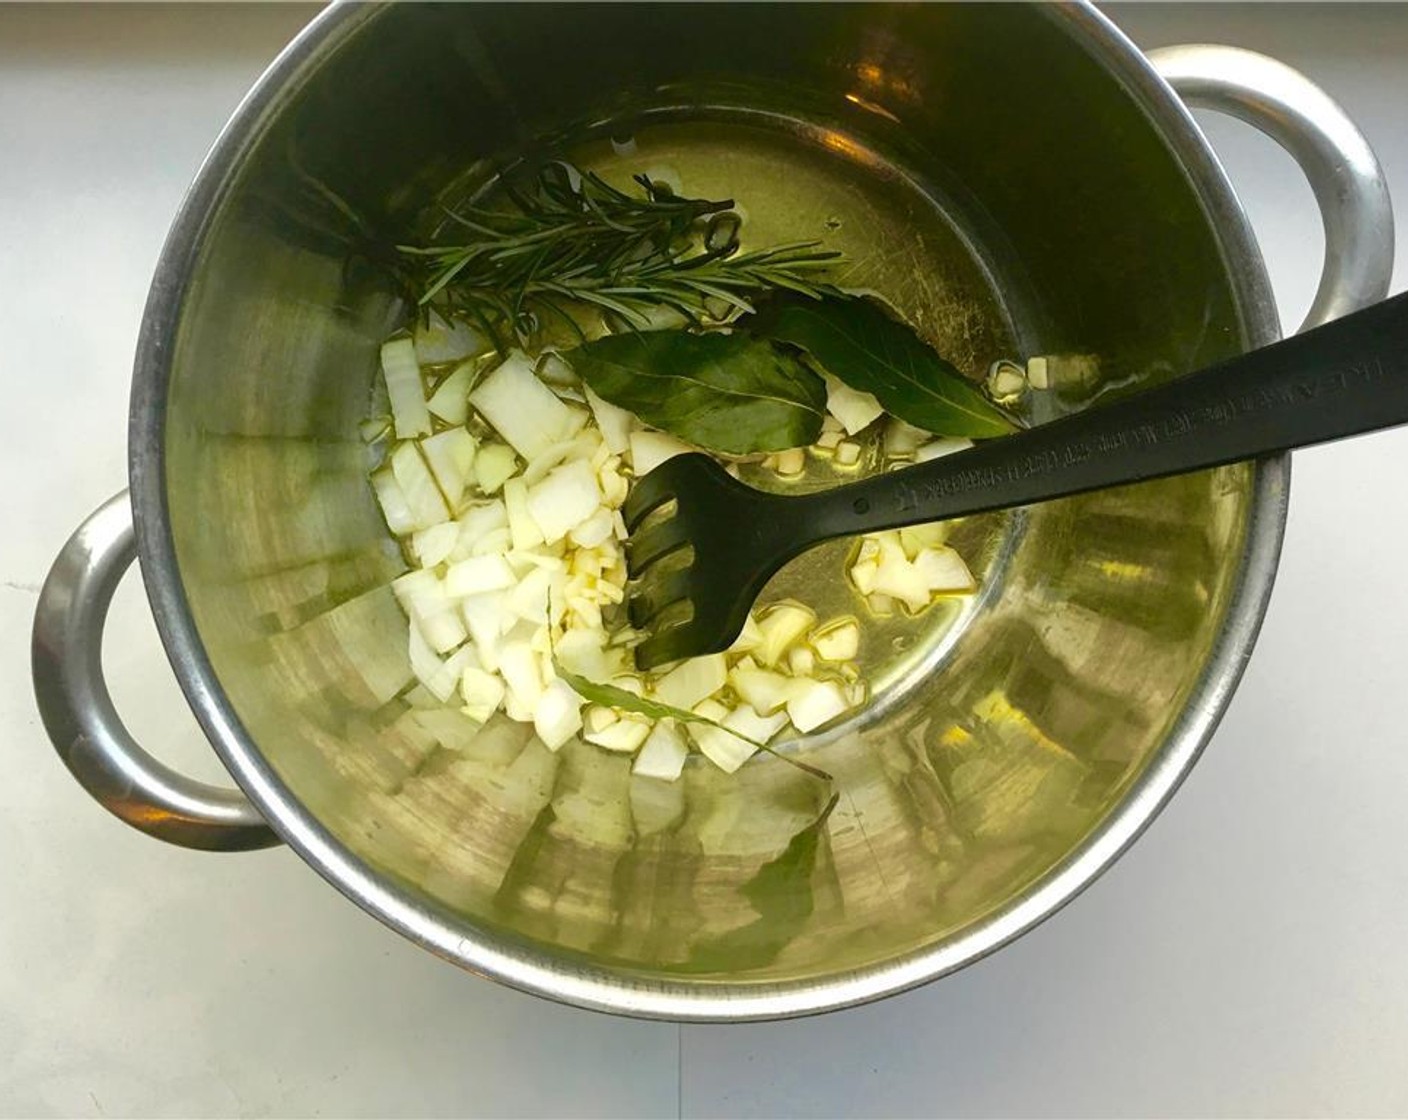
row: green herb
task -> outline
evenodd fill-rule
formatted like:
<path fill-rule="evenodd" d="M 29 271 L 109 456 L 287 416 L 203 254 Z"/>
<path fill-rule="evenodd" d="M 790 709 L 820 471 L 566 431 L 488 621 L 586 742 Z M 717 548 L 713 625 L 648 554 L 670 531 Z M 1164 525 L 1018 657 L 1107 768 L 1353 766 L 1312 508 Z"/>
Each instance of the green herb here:
<path fill-rule="evenodd" d="M 713 971 L 736 971 L 742 968 L 759 968 L 770 964 L 803 929 L 816 907 L 811 883 L 828 820 L 838 801 L 840 793 L 834 793 L 817 818 L 793 836 L 781 854 L 762 866 L 740 890 L 760 916 L 755 921 L 697 945 L 690 954 L 689 965 L 695 969 Z"/>
<path fill-rule="evenodd" d="M 553 663 L 557 675 L 581 696 L 593 703 L 657 719 L 671 718 L 686 723 L 705 724 L 719 729 L 823 781 L 832 782 L 832 776 L 825 771 L 778 752 L 766 744 L 739 733 L 718 722 L 688 710 L 641 697 L 611 684 L 595 682 L 566 670 L 554 656 Z"/>
<path fill-rule="evenodd" d="M 906 325 L 889 316 L 874 302 L 858 297 L 827 295 L 812 299 L 780 298 L 770 302 L 755 316 L 737 323 L 740 329 L 800 348 L 821 368 L 854 389 L 872 393 L 887 411 L 911 424 L 941 435 L 981 438 L 1010 434 L 1016 427 L 1012 420 Z"/>
<path fill-rule="evenodd" d="M 575 371 L 600 397 L 635 414 L 646 423 L 708 450 L 732 454 L 775 451 L 811 444 L 820 433 L 826 405 L 825 384 L 795 356 L 771 343 L 739 333 L 694 333 L 684 330 L 663 330 L 611 336 L 581 345 L 565 356 Z"/>
<path fill-rule="evenodd" d="M 399 246 L 412 289 L 421 291 L 420 301 L 475 321 L 495 337 L 504 326 L 525 346 L 547 316 L 554 316 L 581 333 L 571 310 L 584 305 L 610 312 L 637 326 L 649 325 L 648 310 L 672 308 L 694 323 L 752 310 L 748 297 L 761 291 L 786 290 L 808 295 L 820 294 L 819 274 L 839 259 L 839 253 L 816 248 L 817 242 L 796 243 L 739 254 L 739 216 L 732 211 L 733 201 L 676 197 L 666 185 L 636 175 L 642 194 L 635 196 L 560 161 L 544 165 L 525 189 L 505 184 L 502 208 L 469 207 L 449 214 L 453 227 L 465 232 L 464 239 L 426 246 Z"/>

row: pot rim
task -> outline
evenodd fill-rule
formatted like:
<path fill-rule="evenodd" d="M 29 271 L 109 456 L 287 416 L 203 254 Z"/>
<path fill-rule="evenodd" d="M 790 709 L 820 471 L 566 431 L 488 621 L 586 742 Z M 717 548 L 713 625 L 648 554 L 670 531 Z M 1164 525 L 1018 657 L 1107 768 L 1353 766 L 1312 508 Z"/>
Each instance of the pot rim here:
<path fill-rule="evenodd" d="M 134 364 L 129 423 L 129 476 L 141 570 L 156 624 L 183 693 L 223 764 L 284 841 L 343 894 L 395 930 L 455 964 L 523 991 L 594 1010 L 672 1021 L 749 1021 L 800 1016 L 864 1003 L 935 980 L 988 955 L 1051 916 L 1099 877 L 1147 827 L 1183 781 L 1219 723 L 1254 646 L 1273 586 L 1288 509 L 1290 462 L 1287 454 L 1262 459 L 1256 466 L 1245 547 L 1221 632 L 1164 745 L 1104 821 L 1024 894 L 951 941 L 828 977 L 777 984 L 666 981 L 596 968 L 573 968 L 527 947 L 497 943 L 492 933 L 456 930 L 452 915 L 378 873 L 330 834 L 298 801 L 256 749 L 209 663 L 181 582 L 164 486 L 166 397 L 183 302 L 213 219 L 229 195 L 233 175 L 279 108 L 307 81 L 317 61 L 385 9 L 340 0 L 315 18 L 269 66 L 224 127 L 187 192 L 165 242 L 146 303 Z M 1215 232 L 1248 345 L 1263 345 L 1279 338 L 1279 322 L 1259 249 L 1226 175 L 1184 105 L 1129 39 L 1105 16 L 1084 0 L 1074 5 L 1035 5 L 1105 64 L 1178 156 Z"/>

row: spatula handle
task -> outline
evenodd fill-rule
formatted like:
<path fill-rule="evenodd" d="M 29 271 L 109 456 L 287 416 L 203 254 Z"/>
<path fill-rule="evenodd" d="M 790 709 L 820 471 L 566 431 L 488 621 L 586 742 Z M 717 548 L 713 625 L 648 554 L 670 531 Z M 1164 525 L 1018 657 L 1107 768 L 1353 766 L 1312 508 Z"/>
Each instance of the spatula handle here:
<path fill-rule="evenodd" d="M 1008 508 L 1112 486 L 1184 473 L 1408 423 L 1408 294 L 1403 294 L 1315 329 L 1120 400 L 923 464 L 808 497 L 797 518 L 813 541 Z"/>

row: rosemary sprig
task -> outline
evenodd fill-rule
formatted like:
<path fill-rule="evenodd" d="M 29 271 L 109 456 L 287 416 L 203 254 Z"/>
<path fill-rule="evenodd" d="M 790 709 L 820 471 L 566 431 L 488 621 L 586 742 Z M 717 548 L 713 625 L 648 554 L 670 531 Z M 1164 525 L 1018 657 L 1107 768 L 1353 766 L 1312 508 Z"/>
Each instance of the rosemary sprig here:
<path fill-rule="evenodd" d="M 753 310 L 748 296 L 777 288 L 817 297 L 830 290 L 821 276 L 840 256 L 810 241 L 739 253 L 739 221 L 732 201 L 677 197 L 665 184 L 637 175 L 641 196 L 630 195 L 592 174 L 559 162 L 546 164 L 526 190 L 505 185 L 503 208 L 470 207 L 449 214 L 451 228 L 469 234 L 463 240 L 426 246 L 398 246 L 422 306 L 431 305 L 477 322 L 497 340 L 504 327 L 525 345 L 549 315 L 560 319 L 581 333 L 572 309 L 592 306 L 638 326 L 648 324 L 648 311 L 661 307 L 676 311 L 695 324 Z"/>

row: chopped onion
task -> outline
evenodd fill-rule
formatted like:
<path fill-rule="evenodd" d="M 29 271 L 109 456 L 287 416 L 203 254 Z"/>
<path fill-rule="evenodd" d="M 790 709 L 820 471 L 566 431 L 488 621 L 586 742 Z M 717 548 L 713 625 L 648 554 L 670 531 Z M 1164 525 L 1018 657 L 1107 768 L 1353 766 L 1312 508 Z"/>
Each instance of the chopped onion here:
<path fill-rule="evenodd" d="M 851 467 L 858 465 L 861 453 L 861 446 L 851 441 L 847 440 L 839 443 L 835 449 L 835 460 L 838 466 Z"/>
<path fill-rule="evenodd" d="M 798 477 L 805 471 L 805 450 L 801 448 L 792 448 L 778 453 L 775 457 L 773 469 L 780 475 L 784 477 Z"/>
<path fill-rule="evenodd" d="M 785 706 L 793 683 L 787 676 L 751 664 L 747 666 L 740 663 L 729 674 L 729 682 L 740 698 L 763 715 L 771 715 Z"/>
<path fill-rule="evenodd" d="M 610 751 L 621 753 L 633 753 L 641 747 L 651 732 L 651 724 L 637 716 L 630 714 L 623 714 L 614 722 L 598 730 L 584 733 L 583 738 L 587 741 Z"/>
<path fill-rule="evenodd" d="M 503 633 L 511 626 L 515 616 L 508 610 L 502 593 L 489 592 L 464 598 L 460 604 L 460 610 L 467 627 L 481 666 L 491 674 L 499 670 L 499 650 Z"/>
<path fill-rule="evenodd" d="M 446 500 L 453 507 L 458 507 L 469 479 L 476 448 L 476 442 L 471 434 L 463 427 L 446 430 L 421 441 L 420 446 L 428 465 Z"/>
<path fill-rule="evenodd" d="M 413 344 L 410 339 L 401 338 L 385 343 L 381 349 L 381 364 L 392 412 L 397 438 L 406 439 L 431 433 L 430 417 L 424 397 L 420 372 Z"/>
<path fill-rule="evenodd" d="M 787 716 L 798 730 L 805 734 L 836 718 L 849 707 L 849 701 L 836 682 L 811 680 L 794 682 L 795 686 L 787 703 Z"/>
<path fill-rule="evenodd" d="M 818 657 L 828 662 L 849 662 L 855 659 L 859 652 L 860 628 L 856 619 L 849 617 L 834 620 L 813 633 L 810 638 L 810 642 Z"/>
<path fill-rule="evenodd" d="M 962 557 L 952 547 L 922 548 L 913 562 L 914 568 L 930 592 L 947 593 L 973 591 L 976 587 L 976 582 Z"/>
<path fill-rule="evenodd" d="M 595 419 L 605 445 L 615 455 L 625 454 L 630 445 L 630 436 L 636 425 L 635 419 L 630 412 L 602 399 L 589 386 L 585 388 L 585 397 Z"/>
<path fill-rule="evenodd" d="M 796 646 L 788 652 L 788 668 L 795 677 L 806 677 L 811 675 L 815 669 L 816 656 L 813 650 L 804 646 Z"/>
<path fill-rule="evenodd" d="M 532 719 L 532 713 L 542 698 L 545 687 L 538 656 L 534 653 L 528 640 L 506 641 L 499 649 L 499 670 L 505 681 L 509 697 L 529 714 L 528 721 Z"/>
<path fill-rule="evenodd" d="M 775 605 L 762 614 L 757 622 L 763 638 L 755 651 L 760 664 L 771 666 L 778 664 L 787 650 L 816 622 L 816 615 L 809 609 L 793 602 L 784 602 Z"/>
<path fill-rule="evenodd" d="M 516 470 L 516 457 L 512 448 L 504 445 L 491 443 L 483 445 L 476 454 L 473 466 L 476 482 L 481 491 L 487 495 L 495 493 Z"/>
<path fill-rule="evenodd" d="M 457 598 L 505 589 L 514 586 L 517 580 L 512 568 L 502 555 L 471 556 L 451 566 L 446 574 L 445 584 L 448 594 Z"/>
<path fill-rule="evenodd" d="M 884 450 L 887 457 L 896 458 L 907 458 L 913 456 L 918 447 L 932 439 L 933 434 L 895 418 L 890 418 L 885 427 Z"/>
<path fill-rule="evenodd" d="M 528 512 L 541 530 L 546 543 L 551 544 L 562 539 L 570 531 L 591 517 L 601 505 L 601 495 L 595 474 L 587 461 L 574 460 L 556 468 L 528 491 L 527 500 Z"/>
<path fill-rule="evenodd" d="M 827 392 L 827 409 L 840 423 L 848 435 L 855 435 L 883 414 L 884 409 L 872 394 L 851 388 L 828 373 L 825 377 Z"/>
<path fill-rule="evenodd" d="M 534 375 L 532 362 L 520 351 L 514 350 L 499 367 L 483 378 L 470 395 L 470 403 L 521 456 L 531 461 L 553 444 L 567 438 L 579 427 L 571 409 Z"/>
<path fill-rule="evenodd" d="M 676 455 L 689 453 L 697 449 L 667 434 L 650 430 L 636 430 L 629 435 L 629 447 L 633 472 L 637 478 L 641 478 L 662 463 Z"/>
<path fill-rule="evenodd" d="M 390 469 L 386 468 L 375 472 L 369 478 L 388 527 L 392 533 L 401 536 L 411 532 L 417 528 L 418 522 L 406 499 L 405 495 Z"/>
<path fill-rule="evenodd" d="M 423 365 L 440 364 L 463 359 L 484 351 L 487 347 L 485 340 L 480 334 L 461 321 L 448 321 L 432 308 L 427 317 L 428 322 L 417 326 L 413 343 L 416 360 Z"/>
<path fill-rule="evenodd" d="M 875 576 L 874 591 L 900 600 L 913 610 L 918 610 L 928 605 L 930 599 L 929 588 L 924 578 L 907 558 L 901 545 L 897 533 L 886 533 L 879 536 L 881 555 Z"/>
<path fill-rule="evenodd" d="M 426 528 L 450 519 L 450 512 L 430 470 L 415 443 L 403 442 L 396 447 L 391 456 L 391 469 L 415 520 L 415 528 Z"/>
<path fill-rule="evenodd" d="M 921 463 L 929 461 L 972 448 L 974 444 L 972 440 L 959 437 L 946 437 L 931 441 L 917 448 L 915 452 L 915 459 Z"/>
<path fill-rule="evenodd" d="M 676 781 L 682 772 L 688 756 L 688 750 L 683 738 L 677 730 L 673 720 L 660 720 L 653 727 L 639 750 L 632 767 L 633 774 L 671 782 Z"/>
<path fill-rule="evenodd" d="M 656 681 L 653 690 L 654 697 L 665 704 L 682 709 L 691 709 L 704 700 L 718 692 L 727 682 L 727 664 L 723 653 L 687 659 Z"/>
<path fill-rule="evenodd" d="M 448 557 L 455 547 L 460 535 L 460 525 L 455 522 L 444 522 L 426 529 L 416 531 L 412 538 L 412 545 L 418 561 L 425 568 L 433 567 Z"/>
<path fill-rule="evenodd" d="M 507 511 L 509 528 L 514 550 L 530 550 L 544 542 L 543 533 L 529 511 L 527 485 L 521 476 L 504 481 L 503 488 L 504 501 Z"/>
<path fill-rule="evenodd" d="M 549 750 L 557 751 L 582 729 L 581 708 L 585 701 L 565 681 L 553 680 L 544 689 L 534 711 L 534 729 L 539 738 Z"/>
<path fill-rule="evenodd" d="M 477 370 L 480 366 L 479 361 L 468 361 L 459 366 L 441 381 L 427 402 L 428 411 L 451 425 L 462 425 L 466 422 L 469 412 L 468 396 Z"/>
<path fill-rule="evenodd" d="M 601 507 L 591 516 L 570 531 L 569 537 L 572 543 L 585 550 L 593 549 L 605 542 L 613 536 L 614 520 L 610 509 Z"/>
<path fill-rule="evenodd" d="M 464 700 L 463 712 L 483 724 L 502 706 L 506 690 L 503 680 L 498 675 L 470 665 L 464 670 L 461 683 L 461 693 Z"/>
<path fill-rule="evenodd" d="M 947 540 L 951 522 L 935 522 L 898 529 L 900 543 L 906 554 L 912 561 L 922 548 L 935 548 L 943 546 Z"/>

